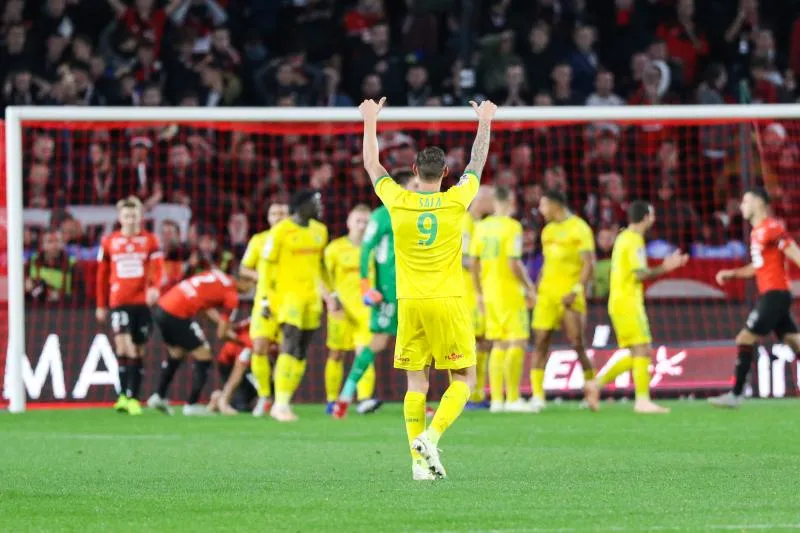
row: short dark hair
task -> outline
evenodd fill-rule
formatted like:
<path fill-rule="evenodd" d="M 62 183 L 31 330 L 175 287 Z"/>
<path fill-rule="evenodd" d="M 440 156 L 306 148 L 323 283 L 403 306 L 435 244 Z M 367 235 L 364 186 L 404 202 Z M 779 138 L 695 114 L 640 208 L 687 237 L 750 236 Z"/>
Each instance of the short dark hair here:
<path fill-rule="evenodd" d="M 501 202 L 505 202 L 509 201 L 513 193 L 513 191 L 509 187 L 501 185 L 496 185 L 494 189 L 493 195 L 495 200 Z"/>
<path fill-rule="evenodd" d="M 442 177 L 446 168 L 446 157 L 445 153 L 441 148 L 435 147 L 426 147 L 418 152 L 415 159 L 415 163 L 418 175 L 424 181 L 435 181 Z"/>
<path fill-rule="evenodd" d="M 310 201 L 319 194 L 318 191 L 307 189 L 296 192 L 292 196 L 289 205 L 291 212 L 295 212 L 301 207 Z"/>
<path fill-rule="evenodd" d="M 752 187 L 748 189 L 745 192 L 755 196 L 763 201 L 765 205 L 769 205 L 771 201 L 770 195 L 765 188 L 761 187 Z"/>
<path fill-rule="evenodd" d="M 649 202 L 642 200 L 635 200 L 629 205 L 627 214 L 629 223 L 634 224 L 642 222 L 651 211 L 652 207 Z"/>
<path fill-rule="evenodd" d="M 566 196 L 562 191 L 555 189 L 549 189 L 544 191 L 542 196 L 547 199 L 565 207 L 567 206 L 567 200 Z"/>
<path fill-rule="evenodd" d="M 401 186 L 405 187 L 410 180 L 415 176 L 412 170 L 407 168 L 403 168 L 394 172 L 393 177 L 394 181 Z"/>

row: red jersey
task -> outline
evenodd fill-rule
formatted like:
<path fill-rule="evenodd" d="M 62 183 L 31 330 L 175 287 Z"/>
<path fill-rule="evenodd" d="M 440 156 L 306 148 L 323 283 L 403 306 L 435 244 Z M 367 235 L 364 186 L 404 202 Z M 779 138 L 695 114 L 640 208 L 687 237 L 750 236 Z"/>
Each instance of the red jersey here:
<path fill-rule="evenodd" d="M 237 329 L 236 331 L 238 339 L 244 345 L 232 342 L 228 342 L 224 344 L 219 353 L 217 359 L 220 364 L 230 365 L 234 364 L 244 349 L 252 349 L 252 343 L 249 334 L 249 320 L 248 324 Z"/>
<path fill-rule="evenodd" d="M 123 235 L 119 230 L 103 238 L 98 255 L 97 308 L 116 307 L 126 305 L 144 305 L 146 290 L 151 287 L 161 288 L 163 275 L 163 256 L 158 239 L 154 234 L 144 231 L 130 237 Z"/>
<path fill-rule="evenodd" d="M 187 319 L 192 317 L 202 311 L 213 308 L 222 307 L 228 311 L 227 316 L 239 306 L 239 296 L 233 278 L 218 270 L 211 270 L 206 272 L 193 276 L 179 283 L 160 298 L 158 305 L 166 312 L 176 317 Z"/>
<path fill-rule="evenodd" d="M 751 263 L 755 270 L 757 286 L 760 294 L 770 291 L 790 291 L 790 281 L 783 251 L 794 242 L 782 223 L 773 218 L 766 218 L 759 225 L 751 230 Z"/>

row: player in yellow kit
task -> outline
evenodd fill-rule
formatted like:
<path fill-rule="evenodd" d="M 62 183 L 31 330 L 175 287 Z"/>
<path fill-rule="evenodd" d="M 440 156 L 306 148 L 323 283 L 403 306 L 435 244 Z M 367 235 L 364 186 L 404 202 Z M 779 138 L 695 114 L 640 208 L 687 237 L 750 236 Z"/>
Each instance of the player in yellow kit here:
<path fill-rule="evenodd" d="M 531 406 L 520 397 L 520 384 L 523 366 L 524 350 L 530 331 L 527 301 L 533 296 L 535 287 L 521 261 L 522 247 L 522 225 L 510 215 L 514 210 L 514 196 L 510 188 L 499 186 L 494 189 L 494 215 L 488 217 L 477 225 L 469 253 L 473 260 L 472 271 L 479 302 L 485 311 L 486 321 L 486 337 L 492 344 L 489 362 L 489 377 L 491 397 L 490 412 L 529 412 Z M 504 383 L 506 402 L 503 402 Z"/>
<path fill-rule="evenodd" d="M 589 282 L 592 278 L 595 261 L 595 247 L 593 231 L 586 222 L 569 211 L 565 197 L 560 191 L 546 191 L 541 199 L 539 209 L 547 223 L 541 233 L 541 239 L 544 262 L 537 285 L 538 289 L 533 317 L 533 327 L 535 339 L 535 352 L 531 376 L 533 395 L 530 404 L 536 413 L 545 407 L 544 380 L 544 371 L 549 354 L 549 348 L 553 331 L 562 326 L 568 341 L 576 352 L 583 368 L 585 381 L 595 378 L 594 368 L 585 351 L 586 293 Z M 589 408 L 596 409 L 597 404 L 590 404 Z"/>
<path fill-rule="evenodd" d="M 326 414 L 332 414 L 334 405 L 340 391 L 344 375 L 344 354 L 358 350 L 369 345 L 372 335 L 370 331 L 370 308 L 365 305 L 362 298 L 360 273 L 361 245 L 371 212 L 368 206 L 361 204 L 352 209 L 347 218 L 348 234 L 331 242 L 325 250 L 325 264 L 332 290 L 338 305 L 337 310 L 328 314 L 327 329 L 327 346 L 329 350 L 325 368 L 325 386 L 327 402 Z M 370 366 L 358 383 L 358 399 L 362 401 L 373 396 L 375 380 L 374 364 Z"/>
<path fill-rule="evenodd" d="M 687 263 L 688 256 L 677 251 L 666 258 L 660 265 L 650 269 L 647 265 L 644 236 L 655 221 L 653 206 L 644 201 L 638 200 L 631 203 L 628 209 L 628 228 L 617 237 L 613 249 L 608 310 L 617 339 L 619 347 L 629 349 L 629 354 L 619 360 L 603 375 L 587 384 L 587 396 L 599 397 L 600 389 L 625 371 L 632 371 L 635 389 L 634 411 L 640 413 L 666 413 L 670 410 L 651 402 L 649 392 L 651 353 L 651 335 L 644 303 L 643 282 L 679 268 Z"/>
<path fill-rule="evenodd" d="M 320 193 L 306 190 L 293 194 L 290 203 L 291 216 L 281 221 L 270 231 L 264 247 L 264 255 L 269 263 L 268 268 L 277 270 L 275 275 L 279 304 L 274 310 L 281 328 L 282 340 L 279 354 L 275 367 L 275 401 L 270 412 L 271 416 L 282 423 L 298 419 L 290 407 L 291 398 L 299 386 L 305 372 L 307 351 L 314 333 L 320 327 L 323 297 L 332 308 L 329 294 L 326 287 L 327 279 L 323 264 L 323 253 L 328 241 L 328 230 L 319 220 L 321 210 Z"/>
<path fill-rule="evenodd" d="M 269 264 L 266 258 L 265 247 L 270 229 L 253 235 L 250 240 L 240 264 L 240 273 L 257 281 L 249 333 L 253 343 L 253 348 L 250 360 L 250 366 L 257 383 L 258 400 L 253 410 L 253 416 L 262 416 L 269 411 L 272 396 L 271 383 L 271 367 L 269 359 L 270 348 L 280 343 L 280 329 L 276 314 L 270 310 L 279 306 L 275 275 L 277 270 L 268 268 Z M 267 217 L 271 229 L 290 214 L 288 204 L 275 202 L 269 206 Z M 221 409 L 226 409 L 226 405 L 222 404 Z"/>
<path fill-rule="evenodd" d="M 371 100 L 364 101 L 359 108 L 364 120 L 363 161 L 378 196 L 389 211 L 394 235 L 397 271 L 398 327 L 394 367 L 406 371 L 408 387 L 404 400 L 405 423 L 412 454 L 412 476 L 416 481 L 446 477 L 437 447 L 441 435 L 462 413 L 475 383 L 475 336 L 469 309 L 466 301 L 462 270 L 462 226 L 466 210 L 478 191 L 480 178 L 489 151 L 491 122 L 497 106 L 486 100 L 481 105 L 471 102 L 478 116 L 479 123 L 470 161 L 458 183 L 441 193 L 441 182 L 448 172 L 444 151 L 430 146 L 417 153 L 413 169 L 419 180 L 419 192 L 408 191 L 395 182 L 380 163 L 377 136 L 377 118 L 386 98 L 377 103 Z M 425 406 L 429 383 L 429 370 L 432 362 L 451 373 L 451 381 L 428 428 L 425 428 Z"/>
<path fill-rule="evenodd" d="M 472 259 L 469 254 L 470 247 L 476 226 L 484 217 L 492 212 L 492 187 L 482 185 L 470 206 L 464 220 L 462 239 L 463 269 L 466 292 L 466 298 L 473 317 L 476 339 L 476 384 L 466 408 L 471 409 L 479 409 L 488 407 L 485 390 L 488 355 L 491 344 L 485 337 L 485 318 L 482 308 L 479 306 L 471 271 Z"/>

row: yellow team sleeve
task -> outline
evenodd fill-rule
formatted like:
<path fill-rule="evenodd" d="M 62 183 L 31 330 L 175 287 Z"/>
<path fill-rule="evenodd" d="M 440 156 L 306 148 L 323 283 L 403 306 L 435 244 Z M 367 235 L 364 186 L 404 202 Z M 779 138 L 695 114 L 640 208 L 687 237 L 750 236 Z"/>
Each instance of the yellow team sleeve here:
<path fill-rule="evenodd" d="M 448 189 L 445 194 L 449 199 L 467 208 L 477 194 L 480 184 L 478 177 L 472 172 L 465 172 L 460 179 L 457 184 Z"/>
<path fill-rule="evenodd" d="M 385 175 L 377 180 L 374 185 L 376 193 L 386 207 L 389 208 L 399 203 L 402 196 L 406 191 L 393 180 L 389 175 Z"/>
<path fill-rule="evenodd" d="M 482 252 L 482 241 L 480 225 L 476 225 L 472 236 L 468 251 L 468 255 L 471 257 L 480 257 Z"/>
<path fill-rule="evenodd" d="M 259 235 L 254 235 L 249 241 L 246 249 L 241 261 L 241 265 L 252 270 L 255 269 L 261 256 L 261 252 L 263 247 L 263 237 Z"/>
<path fill-rule="evenodd" d="M 521 258 L 522 254 L 522 232 L 521 225 L 515 224 L 510 227 L 507 241 L 505 244 L 505 253 L 508 258 L 515 259 Z"/>
<path fill-rule="evenodd" d="M 595 252 L 595 242 L 594 235 L 590 226 L 581 220 L 581 224 L 579 234 L 579 241 L 578 252 Z"/>
<path fill-rule="evenodd" d="M 281 225 L 274 228 L 269 234 L 263 248 L 262 257 L 265 260 L 272 262 L 276 262 L 279 256 L 283 233 L 282 228 L 285 226 Z"/>
<path fill-rule="evenodd" d="M 627 263 L 631 266 L 631 270 L 634 272 L 647 269 L 647 263 L 645 247 L 642 242 L 631 241 L 630 244 L 625 243 L 627 248 L 626 252 L 626 256 Z"/>

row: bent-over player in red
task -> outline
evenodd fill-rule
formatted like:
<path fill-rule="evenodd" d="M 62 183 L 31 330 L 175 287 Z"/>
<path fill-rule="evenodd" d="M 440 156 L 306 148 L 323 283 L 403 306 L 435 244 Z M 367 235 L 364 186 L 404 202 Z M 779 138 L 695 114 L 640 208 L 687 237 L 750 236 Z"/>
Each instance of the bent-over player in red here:
<path fill-rule="evenodd" d="M 224 384 L 223 388 L 212 393 L 208 406 L 209 411 L 219 412 L 224 415 L 235 415 L 239 412 L 230 404 L 231 399 L 240 386 L 246 387 L 242 394 L 247 394 L 251 399 L 257 397 L 257 392 L 250 382 L 243 379 L 250 368 L 253 344 L 249 334 L 250 319 L 248 319 L 237 324 L 234 329 L 237 338 L 236 341 L 229 341 L 223 345 L 217 357 L 218 370 Z"/>
<path fill-rule="evenodd" d="M 716 280 L 721 285 L 731 278 L 756 278 L 759 297 L 757 304 L 748 316 L 745 327 L 739 332 L 736 338 L 738 357 L 735 369 L 735 382 L 731 392 L 709 399 L 710 404 L 719 407 L 738 408 L 743 400 L 743 393 L 749 371 L 754 360 L 756 343 L 771 332 L 782 342 L 789 346 L 795 354 L 800 354 L 800 336 L 797 324 L 791 312 L 792 298 L 786 258 L 800 267 L 800 249 L 781 222 L 769 216 L 769 195 L 763 188 L 753 188 L 744 194 L 741 205 L 742 216 L 752 225 L 750 246 L 751 264 L 736 269 L 722 270 L 717 273 Z"/>
<path fill-rule="evenodd" d="M 197 404 L 205 383 L 212 360 L 212 352 L 202 328 L 194 318 L 201 313 L 217 325 L 217 337 L 222 340 L 235 340 L 236 336 L 229 323 L 230 316 L 239 306 L 239 295 L 252 290 L 254 283 L 247 277 L 232 277 L 218 270 L 211 270 L 193 276 L 179 283 L 160 298 L 153 312 L 153 318 L 160 331 L 169 355 L 163 366 L 157 391 L 148 400 L 148 407 L 172 414 L 166 399 L 168 389 L 185 356 L 190 355 L 194 361 L 191 392 L 183 411 L 184 415 L 203 415 L 208 413 L 206 406 Z"/>
<path fill-rule="evenodd" d="M 138 198 L 130 197 L 117 202 L 120 229 L 103 238 L 98 254 L 96 320 L 104 325 L 110 313 L 110 319 L 118 365 L 120 393 L 114 407 L 117 411 L 135 415 L 142 414 L 138 396 L 143 374 L 143 362 L 144 348 L 151 333 L 151 314 L 149 309 L 159 298 L 164 269 L 163 257 L 159 242 L 155 235 L 142 229 L 142 204 Z"/>

